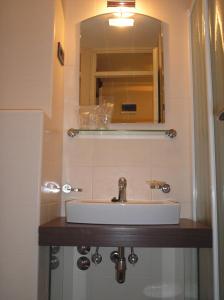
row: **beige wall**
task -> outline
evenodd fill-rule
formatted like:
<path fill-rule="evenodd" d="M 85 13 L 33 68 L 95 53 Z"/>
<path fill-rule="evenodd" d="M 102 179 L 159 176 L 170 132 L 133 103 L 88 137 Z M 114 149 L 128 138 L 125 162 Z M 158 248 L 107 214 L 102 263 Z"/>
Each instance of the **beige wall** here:
<path fill-rule="evenodd" d="M 173 198 L 181 202 L 181 217 L 192 217 L 192 162 L 191 153 L 192 107 L 190 83 L 188 32 L 188 15 L 187 11 L 191 1 L 167 0 L 136 0 L 137 11 L 162 20 L 164 33 L 164 49 L 166 119 L 165 124 L 156 125 L 152 128 L 175 128 L 179 135 L 173 140 L 157 136 L 139 139 L 123 137 L 119 139 L 94 139 L 70 138 L 64 135 L 63 176 L 63 181 L 82 188 L 83 193 L 71 194 L 64 198 L 110 199 L 118 194 L 118 178 L 122 176 L 128 177 L 127 194 L 128 199 Z M 78 125 L 76 113 L 78 108 L 79 90 L 79 22 L 84 19 L 99 14 L 107 12 L 106 1 L 99 0 L 95 1 L 82 0 L 78 1 L 66 0 L 65 5 L 65 18 L 66 22 L 65 29 L 66 55 L 65 78 L 65 115 L 64 130 Z M 163 290 L 165 283 L 173 287 L 173 294 L 177 288 L 181 290 L 179 298 L 172 297 L 172 299 L 184 299 L 184 295 L 194 299 L 195 291 L 189 280 L 190 288 L 184 291 L 184 281 L 193 276 L 195 264 L 191 263 L 191 258 L 184 261 L 182 250 L 170 250 L 154 251 L 149 249 L 147 255 L 143 254 L 141 258 L 146 261 L 151 257 L 160 262 L 160 268 L 154 268 L 150 269 L 142 268 L 135 275 L 139 282 L 143 282 L 147 277 L 149 285 L 157 285 Z M 171 193 L 167 195 L 160 192 L 150 192 L 148 187 L 144 182 L 148 179 L 166 180 L 171 186 Z M 111 273 L 111 265 L 104 271 L 104 277 Z M 127 283 L 130 293 L 133 287 Z M 73 272 L 77 272 L 76 267 Z"/>
<path fill-rule="evenodd" d="M 64 43 L 64 19 L 61 0 L 28 0 L 14 1 L 1 1 L 0 20 L 0 33 L 2 40 L 0 78 L 0 109 L 13 109 L 13 112 L 2 110 L 0 114 L 1 142 L 5 147 L 1 147 L 0 160 L 2 173 L 1 182 L 1 191 L 3 199 L 0 218 L 2 223 L 1 236 L 4 240 L 2 250 L 2 258 L 0 262 L 0 276 L 1 280 L 0 299 L 34 300 L 39 299 L 43 300 L 48 299 L 48 272 L 49 268 L 48 255 L 48 249 L 43 247 L 38 250 L 38 227 L 40 223 L 46 222 L 60 214 L 60 194 L 40 194 L 42 185 L 47 181 L 54 181 L 61 184 L 62 164 L 63 101 L 64 92 L 63 81 L 63 68 L 59 63 L 57 57 L 57 42 Z M 39 296 L 38 293 L 38 255 L 39 259 Z M 30 109 L 39 109 L 43 112 L 35 112 Z M 22 112 L 18 110 L 22 109 L 26 110 Z"/>
<path fill-rule="evenodd" d="M 0 233 L 1 239 L 0 254 L 0 298 L 6 300 L 37 300 L 38 260 L 38 235 L 40 196 L 42 148 L 43 122 L 43 113 L 39 111 L 0 111 L 0 138 L 1 142 L 0 153 L 0 168 L 1 172 L 0 189 L 1 193 L 0 210 Z"/>
<path fill-rule="evenodd" d="M 40 109 L 45 113 L 44 124 L 44 137 L 43 182 L 50 180 L 61 183 L 62 132 L 63 128 L 64 71 L 57 58 L 57 44 L 59 40 L 64 47 L 64 18 L 61 0 L 41 1 L 21 0 L 23 1 L 2 1 L 0 15 L 2 43 L 3 46 L 0 50 L 2 64 L 0 70 L 0 109 L 24 109 L 28 110 L 35 109 Z M 43 210 L 41 221 L 48 220 L 50 216 L 47 210 Z M 60 200 L 60 195 L 55 198 Z"/>
<path fill-rule="evenodd" d="M 43 150 L 42 169 L 42 178 L 41 183 L 43 188 L 45 183 L 51 181 L 56 183 L 61 186 L 62 182 L 61 178 L 62 174 L 62 159 L 63 137 L 63 114 L 64 92 L 64 68 L 57 59 L 57 48 L 59 41 L 64 49 L 64 15 L 61 0 L 55 0 L 54 21 L 54 29 L 53 52 L 53 84 L 52 95 L 51 116 L 49 119 L 45 114 L 44 123 Z M 40 224 L 43 224 L 60 215 L 61 198 L 61 194 L 45 193 L 42 188 L 40 211 Z M 48 298 L 48 288 L 49 279 L 48 281 L 49 263 L 48 258 L 49 252 L 48 247 L 40 247 L 39 252 L 39 292 L 38 299 L 43 300 Z"/>
<path fill-rule="evenodd" d="M 22 0 L 18 1 L 10 0 L 2 0 L 0 12 L 0 32 L 1 40 L 0 55 L 1 59 L 0 76 L 0 109 L 39 109 L 45 111 L 50 117 L 51 113 L 53 56 L 52 50 L 54 18 L 54 0 L 47 1 L 45 0 Z"/>
<path fill-rule="evenodd" d="M 63 128 L 64 85 L 64 67 L 59 62 L 57 56 L 57 45 L 59 40 L 64 48 L 64 18 L 61 0 L 56 0 L 55 3 L 54 31 L 53 52 L 54 63 L 53 68 L 53 75 L 52 104 L 51 108 L 52 114 L 50 119 L 45 115 L 44 126 L 44 138 L 43 159 L 42 182 L 42 186 L 48 181 L 52 181 L 61 185 L 62 168 Z M 41 223 L 49 221 L 51 219 L 55 216 L 59 215 L 59 210 L 61 194 L 50 194 L 42 193 L 41 210 Z"/>

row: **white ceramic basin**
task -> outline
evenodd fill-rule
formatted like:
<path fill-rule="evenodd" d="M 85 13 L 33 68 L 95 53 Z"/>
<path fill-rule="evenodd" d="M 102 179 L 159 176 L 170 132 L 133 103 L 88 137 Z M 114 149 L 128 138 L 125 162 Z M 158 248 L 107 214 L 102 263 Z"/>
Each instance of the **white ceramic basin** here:
<path fill-rule="evenodd" d="M 170 200 L 158 200 L 154 201 L 144 200 L 131 200 L 125 203 L 122 203 L 99 200 L 70 200 L 66 202 L 66 221 L 72 223 L 108 224 L 135 225 L 169 224 L 178 224 L 180 216 L 180 203 Z"/>

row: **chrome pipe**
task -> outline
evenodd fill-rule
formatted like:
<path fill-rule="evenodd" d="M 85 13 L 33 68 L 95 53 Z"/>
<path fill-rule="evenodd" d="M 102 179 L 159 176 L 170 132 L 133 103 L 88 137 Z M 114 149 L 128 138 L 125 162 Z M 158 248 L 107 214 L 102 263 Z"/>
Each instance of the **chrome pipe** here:
<path fill-rule="evenodd" d="M 126 266 L 125 251 L 124 247 L 118 247 L 119 258 L 118 259 L 115 264 L 116 274 L 116 279 L 119 284 L 120 282 L 120 284 L 125 282 L 126 268 Z"/>

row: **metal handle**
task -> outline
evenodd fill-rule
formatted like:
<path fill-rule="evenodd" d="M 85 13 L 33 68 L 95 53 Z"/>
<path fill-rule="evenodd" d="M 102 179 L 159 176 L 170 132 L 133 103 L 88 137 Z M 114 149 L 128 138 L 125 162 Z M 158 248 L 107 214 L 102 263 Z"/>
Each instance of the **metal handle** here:
<path fill-rule="evenodd" d="M 52 255 L 50 259 L 50 269 L 53 270 L 57 269 L 59 266 L 60 262 L 57 256 L 53 255 Z"/>
<path fill-rule="evenodd" d="M 63 192 L 69 194 L 67 193 L 74 192 L 82 192 L 83 191 L 82 188 L 73 187 L 69 184 L 66 184 L 62 186 L 62 190 Z"/>
<path fill-rule="evenodd" d="M 89 258 L 84 256 L 80 257 L 77 261 L 77 266 L 80 270 L 84 271 L 88 269 L 89 268 L 91 263 L 90 262 Z"/>
<path fill-rule="evenodd" d="M 68 193 L 73 192 L 81 192 L 84 190 L 81 188 L 73 187 L 69 184 L 64 184 L 61 189 L 59 184 L 55 182 L 46 182 L 42 188 L 42 191 L 46 193 L 59 193 L 61 191 L 68 194 Z"/>
<path fill-rule="evenodd" d="M 163 191 L 165 193 L 169 193 L 171 189 L 170 185 L 168 183 L 161 181 L 153 180 L 149 180 L 151 181 L 146 181 L 146 183 L 148 183 L 151 189 L 159 189 Z"/>
<path fill-rule="evenodd" d="M 90 251 L 91 247 L 89 246 L 77 246 L 77 252 L 78 250 L 79 254 L 84 255 L 88 254 Z"/>
<path fill-rule="evenodd" d="M 220 121 L 224 121 L 224 107 L 217 115 L 218 120 Z"/>

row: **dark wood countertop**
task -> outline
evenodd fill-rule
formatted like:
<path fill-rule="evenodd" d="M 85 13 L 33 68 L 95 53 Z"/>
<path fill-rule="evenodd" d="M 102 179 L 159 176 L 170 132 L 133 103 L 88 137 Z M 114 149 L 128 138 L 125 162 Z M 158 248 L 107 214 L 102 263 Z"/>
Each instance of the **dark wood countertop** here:
<path fill-rule="evenodd" d="M 116 246 L 135 247 L 145 247 L 196 248 L 212 248 L 212 228 L 201 223 L 195 222 L 189 219 L 181 219 L 179 225 L 106 225 L 84 224 L 67 223 L 64 217 L 59 217 L 48 223 L 44 224 L 39 227 L 39 246 L 46 246 L 56 245 L 63 246 L 73 246 L 82 245 L 108 247 Z"/>

